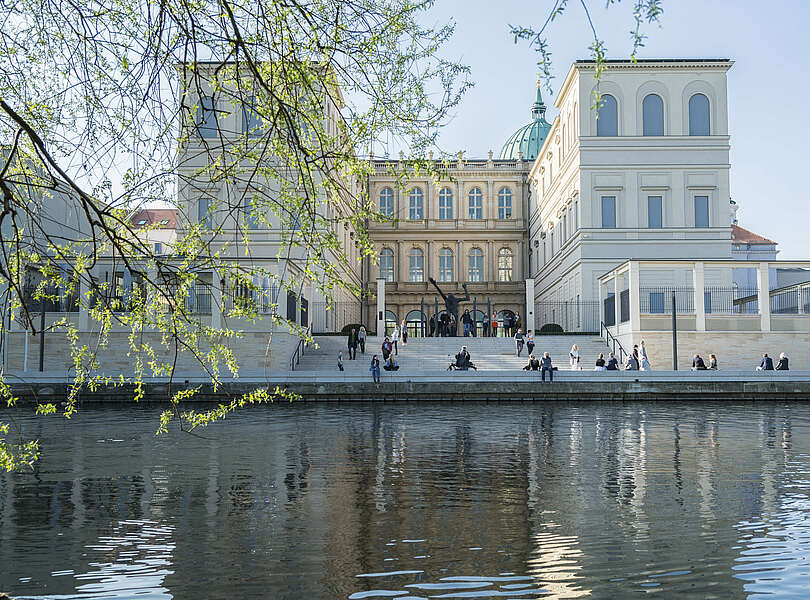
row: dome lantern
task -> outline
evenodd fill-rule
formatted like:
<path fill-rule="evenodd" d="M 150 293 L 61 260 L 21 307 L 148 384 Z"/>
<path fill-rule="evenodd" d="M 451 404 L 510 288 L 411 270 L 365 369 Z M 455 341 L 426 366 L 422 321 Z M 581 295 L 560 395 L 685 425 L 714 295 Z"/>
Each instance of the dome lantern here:
<path fill-rule="evenodd" d="M 551 126 L 545 119 L 546 106 L 542 99 L 539 81 L 536 98 L 531 110 L 532 122 L 520 128 L 506 141 L 501 150 L 498 159 L 503 160 L 517 160 L 519 152 L 523 159 L 532 161 L 536 159 L 543 144 L 550 130 Z"/>

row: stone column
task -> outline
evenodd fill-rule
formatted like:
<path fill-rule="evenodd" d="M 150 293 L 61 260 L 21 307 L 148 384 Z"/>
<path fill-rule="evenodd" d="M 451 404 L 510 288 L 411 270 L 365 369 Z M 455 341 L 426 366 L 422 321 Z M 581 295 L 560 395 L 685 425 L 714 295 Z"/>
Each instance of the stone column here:
<path fill-rule="evenodd" d="M 617 334 L 620 323 L 620 299 L 619 280 L 619 276 L 618 272 L 614 271 L 614 318 L 616 330 Z"/>
<path fill-rule="evenodd" d="M 640 269 L 638 261 L 630 261 L 629 266 L 629 296 L 631 333 L 635 334 L 640 331 Z"/>
<path fill-rule="evenodd" d="M 770 307 L 770 298 L 769 271 L 767 262 L 760 262 L 757 272 L 758 300 L 761 319 L 761 332 L 768 332 L 771 330 Z"/>
<path fill-rule="evenodd" d="M 494 243 L 490 240 L 487 244 L 486 258 L 484 262 L 486 266 L 484 277 L 484 281 L 497 281 L 495 265 L 495 258 Z"/>
<path fill-rule="evenodd" d="M 222 327 L 223 292 L 221 280 L 222 276 L 217 271 L 212 271 L 212 291 L 211 314 L 211 324 L 212 328 L 218 329 Z"/>
<path fill-rule="evenodd" d="M 89 279 L 91 276 L 91 272 L 85 272 L 84 276 L 81 277 L 79 283 L 79 317 L 78 328 L 80 332 L 85 332 L 90 330 L 90 318 L 88 305 L 92 302 L 92 298 L 90 298 L 90 284 Z M 154 273 L 150 272 L 150 277 L 154 277 Z"/>
<path fill-rule="evenodd" d="M 533 278 L 527 278 L 525 281 L 526 303 L 525 312 L 525 331 L 535 331 L 535 316 L 534 312 L 535 304 L 534 300 L 535 294 L 535 282 Z"/>
<path fill-rule="evenodd" d="M 404 281 L 403 274 L 403 268 L 404 258 L 402 252 L 402 243 L 398 241 L 396 243 L 396 252 L 395 265 L 396 281 L 400 282 Z"/>
<path fill-rule="evenodd" d="M 797 293 L 798 313 L 800 315 L 805 313 L 802 294 L 803 294 L 803 289 L 800 283 L 797 287 Z"/>
<path fill-rule="evenodd" d="M 428 277 L 432 277 L 437 278 L 437 274 L 432 273 L 431 268 L 434 261 L 431 260 L 431 243 L 428 239 L 425 244 L 425 249 L 424 276 L 422 280 L 427 281 Z"/>
<path fill-rule="evenodd" d="M 694 302 L 696 318 L 696 331 L 701 332 L 706 331 L 706 314 L 704 297 L 705 283 L 705 271 L 703 262 L 696 262 L 693 267 L 693 274 Z"/>
<path fill-rule="evenodd" d="M 377 278 L 377 301 L 376 308 L 377 312 L 376 316 L 377 328 L 377 336 L 384 336 L 385 330 L 385 313 L 386 309 L 385 302 L 385 280 L 382 278 Z"/>
<path fill-rule="evenodd" d="M 461 241 L 456 241 L 456 259 L 457 263 L 456 266 L 457 270 L 455 274 L 455 277 L 458 282 L 467 281 L 467 272 L 465 266 L 465 258 L 463 252 L 463 246 Z"/>

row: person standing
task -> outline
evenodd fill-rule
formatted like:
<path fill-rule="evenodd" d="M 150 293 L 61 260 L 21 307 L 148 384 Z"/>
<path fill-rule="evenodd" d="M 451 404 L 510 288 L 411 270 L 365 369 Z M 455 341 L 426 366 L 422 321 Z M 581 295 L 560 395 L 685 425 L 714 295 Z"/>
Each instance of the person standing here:
<path fill-rule="evenodd" d="M 642 371 L 648 371 L 652 370 L 651 365 L 648 358 L 646 346 L 644 341 L 642 339 L 640 349 L 640 366 Z"/>
<path fill-rule="evenodd" d="M 785 371 L 789 370 L 789 359 L 783 351 L 779 356 L 779 360 L 774 370 Z"/>
<path fill-rule="evenodd" d="M 515 313 L 513 327 L 517 329 L 522 329 L 522 325 L 521 318 L 519 313 Z"/>
<path fill-rule="evenodd" d="M 463 314 L 461 319 L 463 326 L 463 333 L 464 337 L 468 337 L 471 332 L 472 319 L 469 310 L 465 310 Z"/>
<path fill-rule="evenodd" d="M 521 329 L 518 329 L 515 335 L 515 341 L 517 356 L 520 357 L 524 344 L 524 337 Z"/>
<path fill-rule="evenodd" d="M 529 330 L 525 336 L 525 340 L 528 354 L 532 355 L 534 350 L 535 345 L 534 338 L 533 330 Z"/>
<path fill-rule="evenodd" d="M 571 349 L 569 353 L 569 361 L 571 370 L 578 370 L 580 367 L 580 355 L 578 349 L 578 345 L 574 344 Z"/>
<path fill-rule="evenodd" d="M 436 332 L 436 316 L 435 314 L 430 316 L 429 323 L 429 337 L 433 337 L 435 332 Z"/>
<path fill-rule="evenodd" d="M 363 326 L 361 326 L 358 335 L 358 341 L 362 355 L 365 353 L 365 349 L 367 334 L 366 328 Z"/>
<path fill-rule="evenodd" d="M 347 340 L 348 352 L 348 359 L 353 361 L 356 357 L 356 351 L 358 343 L 357 337 L 357 333 L 356 329 L 352 328 L 350 332 Z"/>
<path fill-rule="evenodd" d="M 391 336 L 391 341 L 393 348 L 394 355 L 398 355 L 398 342 L 400 338 L 400 333 L 399 326 L 395 326 L 395 328 Z"/>
<path fill-rule="evenodd" d="M 489 337 L 489 315 L 485 312 L 482 318 L 482 336 L 485 337 Z"/>
<path fill-rule="evenodd" d="M 401 332 L 401 338 L 403 345 L 407 345 L 408 332 L 407 329 L 407 323 L 404 319 L 401 324 L 400 330 Z"/>
<path fill-rule="evenodd" d="M 491 321 L 492 329 L 492 337 L 497 337 L 498 333 L 498 317 L 496 312 L 493 312 Z"/>
<path fill-rule="evenodd" d="M 553 383 L 553 371 L 552 360 L 548 352 L 545 352 L 541 361 L 541 378 L 542 382 L 545 382 L 545 375 L 547 371 L 549 373 L 549 377 L 550 383 Z"/>
<path fill-rule="evenodd" d="M 337 368 L 338 366 L 339 371 L 343 372 L 344 371 L 344 367 L 342 359 L 342 351 L 338 351 L 337 362 Z"/>
<path fill-rule="evenodd" d="M 380 362 L 376 354 L 372 358 L 370 364 L 370 371 L 371 371 L 374 383 L 379 387 L 380 379 Z"/>

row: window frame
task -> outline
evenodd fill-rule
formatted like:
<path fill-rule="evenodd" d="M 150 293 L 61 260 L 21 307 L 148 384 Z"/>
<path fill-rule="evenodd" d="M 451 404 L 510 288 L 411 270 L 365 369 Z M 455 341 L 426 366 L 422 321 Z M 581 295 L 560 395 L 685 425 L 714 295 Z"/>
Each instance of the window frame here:
<path fill-rule="evenodd" d="M 483 220 L 483 192 L 480 187 L 474 186 L 467 192 L 468 204 L 468 220 Z M 475 206 L 475 202 L 477 202 L 478 206 Z"/>
<path fill-rule="evenodd" d="M 409 260 L 408 282 L 424 282 L 424 252 L 419 248 L 414 247 L 410 251 L 408 256 Z M 419 276 L 418 280 L 415 276 Z"/>
<path fill-rule="evenodd" d="M 440 249 L 438 256 L 438 282 L 450 282 L 454 281 L 454 254 L 451 248 L 444 247 Z"/>
<path fill-rule="evenodd" d="M 410 189 L 408 193 L 409 199 L 409 220 L 412 221 L 424 220 L 424 193 L 421 187 L 415 186 Z"/>
<path fill-rule="evenodd" d="M 600 195 L 601 217 L 601 229 L 614 229 L 618 228 L 617 201 L 617 197 L 614 193 L 613 195 Z M 612 225 L 606 224 L 605 214 L 606 202 L 608 199 L 612 200 Z"/>
<path fill-rule="evenodd" d="M 498 282 L 510 282 L 514 281 L 514 254 L 511 249 L 505 247 L 498 250 L 497 260 L 498 274 Z"/>
<path fill-rule="evenodd" d="M 618 113 L 619 103 L 615 96 L 611 94 L 602 94 L 600 97 L 600 104 L 596 113 L 597 117 L 596 122 L 596 137 L 617 137 L 619 133 Z M 606 117 L 613 117 L 613 122 L 606 120 Z M 611 107 L 607 105 L 611 103 L 607 99 L 613 102 Z"/>
<path fill-rule="evenodd" d="M 390 218 L 394 216 L 394 192 L 392 188 L 388 186 L 384 186 L 380 191 L 378 195 L 378 205 L 380 214 Z M 390 206 L 384 209 L 383 205 L 384 195 L 386 201 L 390 201 Z"/>
<path fill-rule="evenodd" d="M 478 247 L 472 247 L 468 253 L 468 282 L 484 282 L 484 253 L 482 249 Z M 474 264 L 474 260 L 479 264 Z M 477 277 L 473 276 L 477 273 Z"/>
<path fill-rule="evenodd" d="M 438 195 L 438 216 L 439 220 L 453 220 L 453 191 L 447 186 L 441 188 Z"/>
<path fill-rule="evenodd" d="M 507 186 L 502 186 L 498 192 L 498 218 L 501 220 L 511 219 L 513 215 L 512 210 L 512 190 Z"/>
<path fill-rule="evenodd" d="M 648 229 L 663 229 L 663 195 L 647 195 L 647 213 Z M 658 203 L 657 209 L 658 211 L 658 224 L 654 226 L 652 222 L 652 213 L 651 208 L 653 199 L 657 199 Z"/>
<path fill-rule="evenodd" d="M 666 117 L 664 100 L 661 95 L 655 92 L 652 92 L 645 95 L 642 101 L 642 136 L 647 137 L 660 137 L 666 135 Z M 653 119 L 657 114 L 648 114 L 648 110 L 651 111 L 658 108 L 658 103 L 654 106 L 650 102 L 648 105 L 648 100 L 654 102 L 656 98 L 660 104 L 660 124 L 657 118 Z M 654 128 L 653 125 L 660 126 Z"/>
<path fill-rule="evenodd" d="M 704 93 L 700 92 L 696 92 L 690 96 L 687 107 L 688 115 L 688 136 L 711 136 L 711 125 L 712 121 L 711 116 L 711 102 L 708 96 Z M 695 123 L 696 119 L 693 119 L 693 107 L 697 112 L 697 106 L 693 106 L 693 100 L 696 100 L 698 96 L 702 97 L 705 101 L 705 129 L 701 128 L 700 132 L 697 132 L 697 123 Z"/>
<path fill-rule="evenodd" d="M 219 136 L 217 112 L 218 101 L 215 95 L 200 96 L 196 117 L 196 131 L 198 136 L 202 139 L 217 139 Z M 210 107 L 206 106 L 206 101 L 210 102 Z"/>
<path fill-rule="evenodd" d="M 387 282 L 395 282 L 395 261 L 393 248 L 381 248 L 379 258 L 380 263 L 379 272 L 379 276 Z M 390 267 L 386 264 L 390 259 Z"/>
<path fill-rule="evenodd" d="M 692 195 L 693 201 L 693 206 L 694 228 L 710 228 L 711 219 L 710 218 L 710 195 L 707 193 L 697 193 Z M 701 202 L 705 199 L 705 224 L 700 224 L 698 219 L 699 213 L 698 214 L 699 208 L 704 208 L 697 203 L 701 198 Z M 701 223 L 704 221 L 701 218 Z"/>

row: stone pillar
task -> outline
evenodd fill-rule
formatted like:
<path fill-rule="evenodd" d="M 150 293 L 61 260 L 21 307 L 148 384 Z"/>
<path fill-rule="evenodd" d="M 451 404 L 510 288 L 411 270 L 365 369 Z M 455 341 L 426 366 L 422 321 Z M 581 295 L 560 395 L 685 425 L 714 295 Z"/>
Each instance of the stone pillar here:
<path fill-rule="evenodd" d="M 486 258 L 485 261 L 486 269 L 484 275 L 484 281 L 497 281 L 497 272 L 495 268 L 495 256 L 494 243 L 490 240 L 487 244 Z"/>
<path fill-rule="evenodd" d="M 377 301 L 376 308 L 377 312 L 376 316 L 377 328 L 377 335 L 382 337 L 385 333 L 385 313 L 386 309 L 385 302 L 385 280 L 382 278 L 377 278 Z"/>
<path fill-rule="evenodd" d="M 525 331 L 535 331 L 535 316 L 534 312 L 535 304 L 534 297 L 535 299 L 535 282 L 533 278 L 527 278 L 525 281 L 526 303 L 525 312 Z"/>
<path fill-rule="evenodd" d="M 423 280 L 427 281 L 429 277 L 433 277 L 438 279 L 438 273 L 434 274 L 431 270 L 434 261 L 432 261 L 431 256 L 432 254 L 431 243 L 428 239 L 425 244 L 424 269 L 424 275 Z"/>
<path fill-rule="evenodd" d="M 771 329 L 770 314 L 770 296 L 769 271 L 767 262 L 760 262 L 757 272 L 758 300 L 761 319 L 761 332 L 769 332 Z"/>
<path fill-rule="evenodd" d="M 629 291 L 630 319 L 631 331 L 633 335 L 641 330 L 640 320 L 640 269 L 638 261 L 630 261 L 629 266 Z"/>
<path fill-rule="evenodd" d="M 212 291 L 211 314 L 211 327 L 217 329 L 222 327 L 223 294 L 222 285 L 222 276 L 216 271 L 212 271 Z"/>
<path fill-rule="evenodd" d="M 701 332 L 706 331 L 706 314 L 704 297 L 705 283 L 705 271 L 703 262 L 695 262 L 693 269 L 693 274 L 694 302 L 696 318 L 696 331 Z"/>
<path fill-rule="evenodd" d="M 395 271 L 396 275 L 395 278 L 398 283 L 406 280 L 403 277 L 403 264 L 405 261 L 402 252 L 402 243 L 397 240 L 396 245 Z"/>
<path fill-rule="evenodd" d="M 86 271 L 79 281 L 79 317 L 78 328 L 80 332 L 85 332 L 90 330 L 90 325 L 89 304 L 93 301 L 90 297 L 90 284 L 89 279 L 91 275 L 90 271 Z M 150 273 L 150 277 L 154 277 L 154 273 Z"/>
<path fill-rule="evenodd" d="M 798 313 L 800 315 L 805 313 L 802 295 L 804 291 L 800 283 L 797 287 L 797 293 Z"/>
<path fill-rule="evenodd" d="M 465 257 L 463 253 L 463 246 L 461 241 L 456 241 L 456 271 L 455 276 L 457 281 L 461 282 L 466 281 L 468 274 L 465 265 L 468 265 L 465 261 Z"/>
<path fill-rule="evenodd" d="M 619 280 L 619 276 L 618 272 L 614 271 L 614 319 L 617 333 L 620 322 L 620 299 Z"/>

